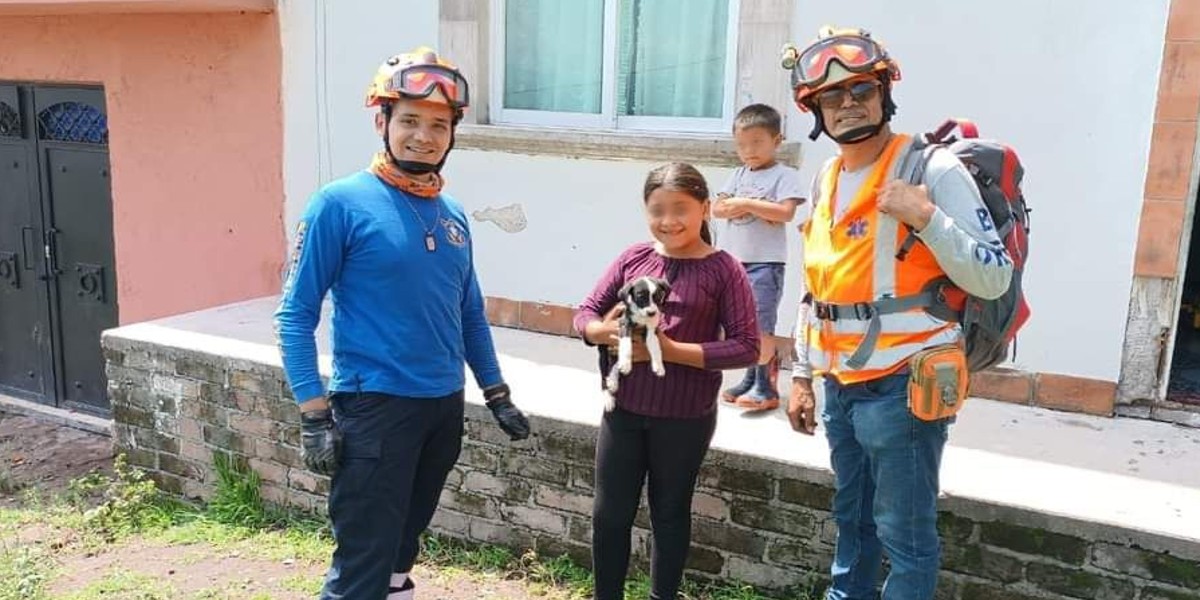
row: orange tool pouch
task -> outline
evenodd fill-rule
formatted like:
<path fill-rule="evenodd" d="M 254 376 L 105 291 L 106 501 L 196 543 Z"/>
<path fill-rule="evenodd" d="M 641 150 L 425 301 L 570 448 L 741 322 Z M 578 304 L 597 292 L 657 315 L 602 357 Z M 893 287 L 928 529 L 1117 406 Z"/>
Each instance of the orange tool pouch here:
<path fill-rule="evenodd" d="M 910 376 L 908 394 L 910 412 L 917 418 L 924 421 L 935 421 L 953 416 L 961 409 L 966 400 L 969 382 L 965 353 L 959 345 L 944 345 L 924 350 L 914 355 L 910 360 Z"/>

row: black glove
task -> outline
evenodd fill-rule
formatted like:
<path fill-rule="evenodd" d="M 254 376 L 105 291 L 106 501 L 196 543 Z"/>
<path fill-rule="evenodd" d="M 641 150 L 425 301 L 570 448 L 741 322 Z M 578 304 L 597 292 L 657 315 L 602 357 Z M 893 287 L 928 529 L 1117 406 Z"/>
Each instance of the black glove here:
<path fill-rule="evenodd" d="M 502 430 L 509 435 L 512 441 L 522 440 L 528 437 L 530 433 L 530 428 L 527 418 L 511 401 L 511 393 L 508 384 L 502 383 L 484 389 L 483 394 L 487 405 Z"/>
<path fill-rule="evenodd" d="M 342 437 L 340 430 L 336 427 L 332 418 L 332 411 L 328 409 L 307 411 L 301 414 L 302 448 L 302 458 L 305 466 L 313 472 L 324 475 L 332 475 L 339 464 Z"/>

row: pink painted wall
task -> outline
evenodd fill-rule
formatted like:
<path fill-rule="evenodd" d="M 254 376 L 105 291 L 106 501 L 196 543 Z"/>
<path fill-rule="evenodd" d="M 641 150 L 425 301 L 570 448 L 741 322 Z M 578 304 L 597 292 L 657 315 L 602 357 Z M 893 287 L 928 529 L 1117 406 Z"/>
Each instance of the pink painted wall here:
<path fill-rule="evenodd" d="M 0 14 L 42 15 L 155 12 L 160 13 L 235 11 L 240 10 L 268 12 L 274 9 L 275 0 L 0 0 Z"/>
<path fill-rule="evenodd" d="M 126 324 L 278 292 L 285 244 L 282 220 L 284 199 L 282 173 L 281 50 L 276 14 L 190 14 L 186 15 L 100 15 L 53 17 L 0 17 L 4 43 L 0 58 L 0 80 L 71 82 L 105 85 L 108 117 L 120 323 Z"/>

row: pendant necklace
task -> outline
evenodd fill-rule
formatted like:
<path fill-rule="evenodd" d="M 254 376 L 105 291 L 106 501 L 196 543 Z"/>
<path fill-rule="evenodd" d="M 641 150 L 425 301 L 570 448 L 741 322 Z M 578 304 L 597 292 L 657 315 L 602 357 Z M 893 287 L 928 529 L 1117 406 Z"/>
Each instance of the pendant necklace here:
<path fill-rule="evenodd" d="M 427 226 L 425 221 L 407 194 L 402 194 L 409 207 L 417 218 L 425 232 L 424 239 L 425 247 L 428 252 L 434 252 L 436 249 L 436 241 L 434 233 L 434 229 Z M 436 199 L 432 200 L 437 204 L 437 212 L 434 223 L 435 228 L 440 221 L 441 209 L 440 203 Z"/>

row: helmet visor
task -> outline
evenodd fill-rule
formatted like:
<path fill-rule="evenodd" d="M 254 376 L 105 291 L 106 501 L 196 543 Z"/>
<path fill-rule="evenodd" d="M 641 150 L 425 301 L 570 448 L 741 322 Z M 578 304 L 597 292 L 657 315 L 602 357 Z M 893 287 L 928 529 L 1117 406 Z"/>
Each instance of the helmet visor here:
<path fill-rule="evenodd" d="M 871 71 L 879 61 L 885 58 L 882 49 L 870 39 L 857 36 L 834 36 L 821 40 L 804 50 L 799 56 L 793 69 L 793 85 L 819 86 L 827 77 L 830 64 L 835 60 L 851 73 L 861 73 Z"/>
<path fill-rule="evenodd" d="M 387 91 L 397 93 L 403 96 L 415 99 L 428 98 L 437 88 L 453 108 L 461 108 L 469 105 L 469 95 L 467 82 L 461 75 L 450 69 L 435 65 L 415 65 L 399 70 L 388 83 Z"/>

